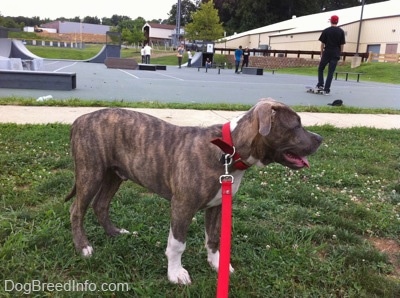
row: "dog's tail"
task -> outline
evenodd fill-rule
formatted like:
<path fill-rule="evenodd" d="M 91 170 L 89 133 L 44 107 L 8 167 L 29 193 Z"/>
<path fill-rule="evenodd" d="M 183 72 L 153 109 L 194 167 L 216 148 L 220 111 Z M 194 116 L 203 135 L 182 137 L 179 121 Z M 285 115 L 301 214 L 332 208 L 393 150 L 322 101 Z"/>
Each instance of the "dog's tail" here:
<path fill-rule="evenodd" d="M 76 195 L 76 184 L 74 184 L 74 186 L 70 193 L 67 195 L 64 201 L 66 202 L 68 201 Z"/>

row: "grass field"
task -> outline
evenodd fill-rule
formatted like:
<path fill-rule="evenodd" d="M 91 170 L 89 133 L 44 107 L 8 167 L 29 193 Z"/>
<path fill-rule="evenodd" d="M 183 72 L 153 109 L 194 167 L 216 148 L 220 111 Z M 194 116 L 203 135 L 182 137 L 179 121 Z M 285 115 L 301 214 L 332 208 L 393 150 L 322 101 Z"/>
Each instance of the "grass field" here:
<path fill-rule="evenodd" d="M 264 168 L 252 168 L 246 172 L 242 186 L 234 199 L 233 214 L 232 263 L 237 271 L 231 276 L 230 297 L 360 297 L 393 298 L 400 297 L 400 136 L 400 130 L 380 130 L 368 128 L 339 129 L 329 126 L 308 128 L 324 137 L 324 142 L 318 152 L 309 158 L 312 168 L 296 172 L 275 164 Z M 178 286 L 169 284 L 166 276 L 167 262 L 164 254 L 169 230 L 169 203 L 131 182 L 124 183 L 113 201 L 111 215 L 114 222 L 134 233 L 114 238 L 106 237 L 90 209 L 86 217 L 85 226 L 96 253 L 89 259 L 83 259 L 74 250 L 70 231 L 69 214 L 70 202 L 64 204 L 64 198 L 73 185 L 73 168 L 69 145 L 69 125 L 54 124 L 42 125 L 26 125 L 0 124 L 0 297 L 18 297 L 25 293 L 37 297 L 215 297 L 217 275 L 207 264 L 204 244 L 203 213 L 196 215 L 192 222 L 183 264 L 191 274 L 193 286 Z M 399 83 L 399 65 L 372 63 L 362 70 L 386 83 Z M 82 50 L 58 49 L 39 53 L 36 46 L 34 52 L 40 56 L 51 55 L 55 58 L 86 59 L 97 53 L 100 48 L 90 47 Z M 249 106 L 229 105 L 190 105 L 151 103 L 130 103 L 129 107 L 141 107 L 246 110 Z M 128 106 L 127 103 L 114 102 L 82 101 L 78 99 L 66 101 L 49 100 L 45 105 L 90 106 Z M 9 97 L 0 99 L 0 104 L 40 105 L 33 99 Z M 176 64 L 176 55 L 160 52 L 152 59 L 154 63 Z M 350 109 L 341 106 L 335 112 L 358 113 L 399 113 L 399 111 Z M 315 68 L 298 68 L 281 70 L 288 73 L 315 75 Z M 122 49 L 122 57 L 139 57 L 138 50 Z M 298 111 L 324 111 L 314 107 L 293 107 Z M 67 289 L 77 283 L 81 291 L 71 292 Z M 57 283 L 64 288 L 59 291 L 48 287 Z M 35 285 L 44 287 L 45 291 L 33 292 Z"/>
<path fill-rule="evenodd" d="M 400 297 L 400 192 L 399 179 L 400 165 L 399 130 L 381 130 L 361 128 L 343 129 L 325 126 L 309 128 L 325 137 L 320 151 L 310 158 L 311 168 L 296 172 L 277 165 L 260 168 L 253 167 L 246 173 L 243 184 L 234 201 L 233 210 L 232 262 L 237 272 L 232 276 L 230 291 L 233 297 Z M 114 238 L 107 238 L 90 210 L 86 219 L 88 235 L 95 249 L 95 256 L 85 260 L 75 253 L 71 238 L 69 218 L 69 203 L 64 203 L 64 198 L 73 185 L 73 168 L 69 148 L 69 126 L 57 124 L 45 125 L 24 125 L 2 124 L 0 129 L 0 223 L 1 297 L 14 297 L 33 290 L 32 286 L 45 283 L 59 283 L 64 286 L 75 282 L 88 291 L 71 293 L 51 291 L 30 293 L 32 297 L 160 297 L 214 297 L 216 287 L 216 274 L 208 267 L 204 245 L 203 217 L 201 213 L 193 219 L 183 263 L 192 275 L 193 285 L 187 287 L 168 284 L 166 276 L 166 258 L 164 254 L 169 228 L 168 202 L 129 182 L 123 184 L 112 204 L 111 216 L 118 225 L 135 233 Z M 98 292 L 89 292 L 96 284 Z M 14 285 L 20 291 L 10 291 Z"/>

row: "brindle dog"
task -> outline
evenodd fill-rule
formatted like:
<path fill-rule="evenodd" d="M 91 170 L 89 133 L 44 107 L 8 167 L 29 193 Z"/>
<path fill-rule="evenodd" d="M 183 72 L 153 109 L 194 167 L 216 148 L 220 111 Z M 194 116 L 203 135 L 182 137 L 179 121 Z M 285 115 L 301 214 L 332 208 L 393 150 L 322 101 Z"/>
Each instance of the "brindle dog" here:
<path fill-rule="evenodd" d="M 221 189 L 219 177 L 226 172 L 220 157 L 226 153 L 210 141 L 222 137 L 222 125 L 215 125 L 208 127 L 186 127 L 173 125 L 149 115 L 123 109 L 103 109 L 80 117 L 73 123 L 71 131 L 71 143 L 75 169 L 75 184 L 66 201 L 77 195 L 70 209 L 70 216 L 74 245 L 85 257 L 94 253 L 84 230 L 84 216 L 91 202 L 95 214 L 108 235 L 112 236 L 129 232 L 114 225 L 109 218 L 110 202 L 124 180 L 130 180 L 171 201 L 171 223 L 166 253 L 168 260 L 168 278 L 173 283 L 189 284 L 191 281 L 188 272 L 182 267 L 181 258 L 185 249 L 187 232 L 193 217 L 197 211 L 205 209 L 206 248 L 210 265 L 217 271 L 219 264 L 219 240 L 221 213 Z M 247 166 L 263 166 L 276 162 L 293 169 L 298 169 L 309 166 L 306 156 L 315 153 L 322 141 L 322 137 L 304 129 L 298 115 L 287 106 L 268 98 L 259 102 L 245 114 L 231 121 L 229 130 L 239 161 Z M 234 177 L 233 194 L 237 191 L 245 171 L 233 163 L 229 168 L 229 174 Z"/>

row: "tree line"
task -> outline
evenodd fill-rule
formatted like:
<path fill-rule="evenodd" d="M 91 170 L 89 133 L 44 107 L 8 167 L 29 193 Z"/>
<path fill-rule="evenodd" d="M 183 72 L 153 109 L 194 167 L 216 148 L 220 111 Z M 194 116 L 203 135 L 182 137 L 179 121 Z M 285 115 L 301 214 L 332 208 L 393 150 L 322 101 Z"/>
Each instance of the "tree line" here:
<path fill-rule="evenodd" d="M 361 5 L 360 1 L 363 1 L 368 4 L 385 1 L 383 0 L 181 0 L 181 9 L 180 23 L 182 27 L 188 27 L 190 37 L 198 37 L 192 39 L 199 39 L 199 34 L 203 35 L 200 30 L 204 30 L 209 31 L 205 34 L 211 40 L 210 31 L 212 36 L 219 34 L 215 39 L 223 37 L 224 31 L 226 35 L 231 35 L 236 32 L 241 32 L 265 26 L 292 18 L 294 16 L 301 16 L 351 7 Z M 67 18 L 61 17 L 56 20 L 108 25 L 111 26 L 113 31 L 121 32 L 122 40 L 129 43 L 140 42 L 144 39 L 141 29 L 146 22 L 144 18 L 140 17 L 133 19 L 127 16 L 113 15 L 110 18 L 104 17 L 100 19 L 97 17 L 87 16 L 82 19 L 78 17 L 72 18 Z M 55 20 L 41 19 L 38 17 L 29 18 L 21 16 L 16 17 L 2 16 L 0 11 L 0 26 L 11 28 L 18 28 L 22 29 L 25 26 L 38 26 Z M 177 12 L 177 3 L 171 6 L 168 19 L 159 19 L 147 20 L 147 22 L 154 22 L 162 24 L 176 24 Z M 217 26 L 216 32 L 212 27 Z M 207 13 L 200 11 L 206 9 Z M 211 17 L 206 14 L 211 12 Z"/>

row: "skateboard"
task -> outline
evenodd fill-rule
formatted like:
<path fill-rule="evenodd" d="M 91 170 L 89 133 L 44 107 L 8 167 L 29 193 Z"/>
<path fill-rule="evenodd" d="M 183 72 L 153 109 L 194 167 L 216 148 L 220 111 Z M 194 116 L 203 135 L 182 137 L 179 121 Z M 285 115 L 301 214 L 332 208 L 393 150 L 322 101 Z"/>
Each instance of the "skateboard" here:
<path fill-rule="evenodd" d="M 305 86 L 307 92 L 310 93 L 316 94 L 325 95 L 325 91 L 323 90 L 321 90 L 315 87 L 309 86 Z"/>

